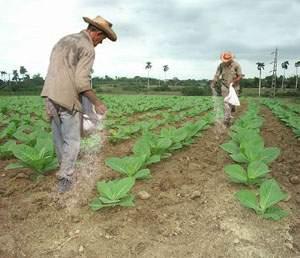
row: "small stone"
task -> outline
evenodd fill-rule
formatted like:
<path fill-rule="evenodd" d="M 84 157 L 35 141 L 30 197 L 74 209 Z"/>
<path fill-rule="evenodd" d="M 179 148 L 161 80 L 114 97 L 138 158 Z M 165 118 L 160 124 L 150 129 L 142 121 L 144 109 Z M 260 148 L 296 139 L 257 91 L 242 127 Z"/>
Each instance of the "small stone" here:
<path fill-rule="evenodd" d="M 236 238 L 237 239 L 234 239 L 233 243 L 236 244 L 237 244 L 241 241 L 240 240 Z"/>
<path fill-rule="evenodd" d="M 75 234 L 79 234 L 80 232 L 80 230 L 78 228 L 75 232 Z"/>
<path fill-rule="evenodd" d="M 287 202 L 291 199 L 291 194 L 289 193 L 287 193 L 287 197 L 282 201 Z"/>
<path fill-rule="evenodd" d="M 81 219 L 80 216 L 73 215 L 72 217 L 71 215 L 71 219 L 72 223 L 79 223 Z"/>
<path fill-rule="evenodd" d="M 84 250 L 84 248 L 81 244 L 78 251 L 80 252 L 78 253 L 82 253 Z"/>
<path fill-rule="evenodd" d="M 151 196 L 148 192 L 144 191 L 139 191 L 137 195 L 140 199 L 145 200 L 149 199 Z"/>
<path fill-rule="evenodd" d="M 300 182 L 300 177 L 298 176 L 293 176 L 289 178 L 290 183 L 293 184 L 299 184 Z"/>
<path fill-rule="evenodd" d="M 201 192 L 196 190 L 196 191 L 193 192 L 191 196 L 191 200 L 192 198 L 193 200 L 201 197 Z"/>
<path fill-rule="evenodd" d="M 18 173 L 15 178 L 18 179 L 23 179 L 21 178 L 26 179 L 29 178 L 27 177 L 29 176 L 24 173 Z"/>
<path fill-rule="evenodd" d="M 107 239 L 112 239 L 113 237 L 111 235 L 107 234 L 106 233 L 104 237 Z"/>

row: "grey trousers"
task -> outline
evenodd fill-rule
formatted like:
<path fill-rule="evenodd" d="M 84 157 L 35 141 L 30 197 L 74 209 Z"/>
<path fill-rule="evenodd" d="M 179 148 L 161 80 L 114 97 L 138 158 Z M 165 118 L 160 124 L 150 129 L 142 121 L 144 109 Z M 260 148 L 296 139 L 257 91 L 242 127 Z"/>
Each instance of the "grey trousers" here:
<path fill-rule="evenodd" d="M 80 116 L 79 112 L 72 112 L 65 110 L 59 110 L 59 122 L 58 119 L 51 119 L 51 123 L 53 135 L 53 139 L 56 151 L 57 156 L 60 166 L 60 168 L 56 175 L 58 179 L 66 178 L 72 181 L 72 176 L 74 172 L 75 166 L 76 161 L 79 153 L 80 147 Z"/>
<path fill-rule="evenodd" d="M 230 122 L 232 118 L 232 114 L 231 112 L 233 105 L 230 104 L 226 102 L 224 102 L 224 122 L 230 123 L 228 122 Z M 221 90 L 222 96 L 225 97 L 229 94 L 229 89 L 227 87 L 223 86 L 222 85 Z"/>

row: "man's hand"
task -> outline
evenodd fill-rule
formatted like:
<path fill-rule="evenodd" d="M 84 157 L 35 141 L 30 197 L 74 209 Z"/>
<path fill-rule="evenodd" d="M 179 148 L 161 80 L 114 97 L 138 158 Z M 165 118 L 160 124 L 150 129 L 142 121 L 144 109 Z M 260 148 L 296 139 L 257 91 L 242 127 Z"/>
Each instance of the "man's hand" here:
<path fill-rule="evenodd" d="M 106 106 L 104 104 L 100 103 L 99 102 L 96 106 L 95 104 L 95 110 L 97 114 L 101 114 L 101 115 L 105 114 L 105 113 L 107 110 Z"/>

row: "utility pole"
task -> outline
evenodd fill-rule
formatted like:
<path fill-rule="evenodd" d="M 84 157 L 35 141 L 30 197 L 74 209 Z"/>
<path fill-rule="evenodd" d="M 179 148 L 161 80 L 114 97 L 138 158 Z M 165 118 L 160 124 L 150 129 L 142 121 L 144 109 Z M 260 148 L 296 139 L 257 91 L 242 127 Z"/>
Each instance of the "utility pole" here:
<path fill-rule="evenodd" d="M 276 48 L 274 52 L 270 53 L 273 54 L 274 54 L 274 61 L 271 63 L 273 63 L 272 78 L 272 82 L 271 87 L 273 91 L 272 96 L 275 97 L 276 93 L 277 76 L 277 65 L 278 53 L 278 49 Z"/>
<path fill-rule="evenodd" d="M 298 67 L 300 67 L 300 61 L 299 61 L 295 63 L 296 73 L 296 85 L 295 87 L 297 90 L 298 86 Z"/>

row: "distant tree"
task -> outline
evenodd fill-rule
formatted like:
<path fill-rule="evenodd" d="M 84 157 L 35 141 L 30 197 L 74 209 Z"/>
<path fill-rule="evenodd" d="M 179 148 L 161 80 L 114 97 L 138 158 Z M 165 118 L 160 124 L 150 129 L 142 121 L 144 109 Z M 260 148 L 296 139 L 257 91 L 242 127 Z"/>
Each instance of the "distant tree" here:
<path fill-rule="evenodd" d="M 152 67 L 151 61 L 150 63 L 149 61 L 147 62 L 146 63 L 145 69 L 148 71 L 148 75 L 147 78 L 148 76 L 147 88 L 149 88 L 149 73 Z"/>
<path fill-rule="evenodd" d="M 169 69 L 169 66 L 168 65 L 164 65 L 163 68 L 163 70 L 165 74 L 165 83 L 166 81 L 166 74 Z"/>
<path fill-rule="evenodd" d="M 20 66 L 19 72 L 21 76 L 22 74 L 22 80 L 24 81 L 25 76 L 27 72 L 27 70 L 24 66 Z"/>
<path fill-rule="evenodd" d="M 258 85 L 259 91 L 259 97 L 261 94 L 261 70 L 264 69 L 264 65 L 265 67 L 264 63 L 260 62 L 255 63 L 257 64 L 257 68 L 259 71 L 259 87 Z"/>
<path fill-rule="evenodd" d="M 20 79 L 19 76 L 18 70 L 13 70 L 13 74 L 12 81 L 15 81 L 17 83 L 19 80 Z"/>
<path fill-rule="evenodd" d="M 281 65 L 281 66 L 283 69 L 284 73 L 282 77 L 282 83 L 281 87 L 283 90 L 284 86 L 285 76 L 285 72 L 288 68 L 289 62 L 288 61 L 284 61 Z"/>

